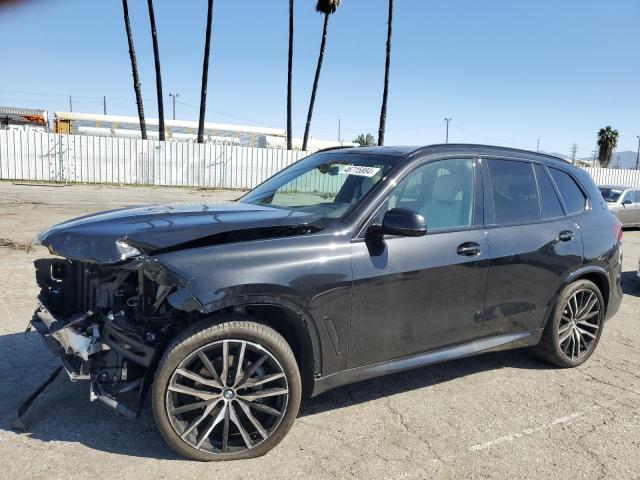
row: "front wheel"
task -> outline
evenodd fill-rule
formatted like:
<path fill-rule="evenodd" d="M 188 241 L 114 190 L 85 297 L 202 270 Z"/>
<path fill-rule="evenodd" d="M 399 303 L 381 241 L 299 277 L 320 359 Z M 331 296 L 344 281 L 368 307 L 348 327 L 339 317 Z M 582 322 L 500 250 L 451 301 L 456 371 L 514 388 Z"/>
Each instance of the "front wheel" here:
<path fill-rule="evenodd" d="M 588 280 L 579 280 L 564 288 L 560 294 L 546 326 L 539 345 L 535 349 L 537 354 L 548 361 L 560 367 L 574 367 L 582 364 L 592 355 L 601 337 L 605 311 L 603 297 L 598 287 L 592 282 Z"/>
<path fill-rule="evenodd" d="M 191 459 L 206 461 L 246 459 L 263 455 L 276 446 L 290 429 L 297 415 L 301 399 L 301 380 L 295 357 L 285 339 L 271 328 L 254 322 L 233 320 L 215 325 L 197 325 L 185 332 L 168 347 L 160 363 L 153 388 L 153 412 L 158 427 L 165 440 L 176 452 Z"/>

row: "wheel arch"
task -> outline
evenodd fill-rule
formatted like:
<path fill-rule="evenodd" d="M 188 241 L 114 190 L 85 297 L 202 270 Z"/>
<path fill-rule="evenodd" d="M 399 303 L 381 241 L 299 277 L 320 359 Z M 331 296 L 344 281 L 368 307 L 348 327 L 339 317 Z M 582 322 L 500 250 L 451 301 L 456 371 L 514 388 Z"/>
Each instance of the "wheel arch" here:
<path fill-rule="evenodd" d="M 605 316 L 607 310 L 610 297 L 610 290 L 609 275 L 605 269 L 597 266 L 587 266 L 578 269 L 570 273 L 564 278 L 549 304 L 543 323 L 541 327 L 545 327 L 549 319 L 555 305 L 555 301 L 563 290 L 570 284 L 580 280 L 588 280 L 594 283 L 600 289 L 604 302 Z"/>
<path fill-rule="evenodd" d="M 322 351 L 319 336 L 316 326 L 311 317 L 302 307 L 287 299 L 275 296 L 261 295 L 244 295 L 240 297 L 228 299 L 221 305 L 207 309 L 209 314 L 217 315 L 231 312 L 253 318 L 277 331 L 289 344 L 297 361 L 303 384 L 303 395 L 309 396 L 313 388 L 315 374 L 321 373 Z"/>

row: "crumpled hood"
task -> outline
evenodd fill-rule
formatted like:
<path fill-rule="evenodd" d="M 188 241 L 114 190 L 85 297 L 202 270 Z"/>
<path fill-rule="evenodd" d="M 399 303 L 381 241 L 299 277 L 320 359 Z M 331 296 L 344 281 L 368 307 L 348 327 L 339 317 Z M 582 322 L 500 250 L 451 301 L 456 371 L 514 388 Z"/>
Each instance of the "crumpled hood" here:
<path fill-rule="evenodd" d="M 307 213 L 241 203 L 227 204 L 176 204 L 141 206 L 120 209 L 97 213 L 62 222 L 43 231 L 38 236 L 38 242 L 53 253 L 70 259 L 109 264 L 123 260 L 122 251 L 116 242 L 120 241 L 130 245 L 145 253 L 151 253 L 204 239 L 211 238 L 224 233 L 271 227 L 304 226 L 319 218 Z"/>

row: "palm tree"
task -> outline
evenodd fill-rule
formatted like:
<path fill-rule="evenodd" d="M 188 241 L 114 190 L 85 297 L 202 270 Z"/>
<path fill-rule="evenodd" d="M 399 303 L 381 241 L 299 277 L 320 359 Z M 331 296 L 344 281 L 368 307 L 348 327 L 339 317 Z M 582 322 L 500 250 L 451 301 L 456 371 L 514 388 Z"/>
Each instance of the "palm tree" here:
<path fill-rule="evenodd" d="M 618 131 L 613 129 L 610 125 L 600 129 L 598 133 L 598 139 L 597 143 L 599 152 L 598 153 L 598 158 L 601 168 L 607 168 L 611 160 L 614 149 L 616 148 L 619 135 Z"/>
<path fill-rule="evenodd" d="M 313 111 L 319 80 L 324 54 L 326 43 L 329 16 L 334 14 L 340 3 L 340 0 L 318 0 L 316 6 L 316 11 L 320 13 L 324 14 L 324 23 L 319 55 L 311 95 L 307 118 L 303 140 L 302 150 L 306 152 Z"/>
<path fill-rule="evenodd" d="M 129 16 L 127 0 L 122 0 L 125 26 L 127 36 L 133 79 L 134 88 L 140 125 L 142 139 L 147 140 L 146 126 L 144 114 L 143 103 L 141 93 L 141 84 L 139 79 L 136 55 L 133 40 Z"/>
<path fill-rule="evenodd" d="M 162 84 L 159 53 L 155 20 L 153 5 L 153 0 L 148 0 L 148 6 L 153 46 L 156 77 L 156 83 L 158 107 L 159 129 L 159 139 L 164 142 L 165 139 L 164 109 L 163 105 Z"/>
<path fill-rule="evenodd" d="M 386 49 L 386 58 L 383 95 L 378 136 L 378 145 L 380 146 L 384 145 L 384 139 L 386 123 L 388 88 L 389 81 L 390 59 L 391 50 L 392 28 L 393 4 L 393 0 L 389 0 L 388 5 L 388 25 Z"/>
<path fill-rule="evenodd" d="M 289 0 L 289 34 L 288 57 L 288 71 L 287 94 L 287 150 L 292 150 L 292 77 L 293 55 L 293 51 L 294 15 L 293 9 L 294 5 L 294 0 Z"/>
<path fill-rule="evenodd" d="M 203 66 L 200 106 L 199 121 L 197 139 L 198 143 L 204 143 L 204 127 L 206 104 L 206 98 L 208 78 L 209 59 L 211 38 L 213 8 L 213 0 L 208 0 L 208 6 L 206 32 L 205 47 Z"/>

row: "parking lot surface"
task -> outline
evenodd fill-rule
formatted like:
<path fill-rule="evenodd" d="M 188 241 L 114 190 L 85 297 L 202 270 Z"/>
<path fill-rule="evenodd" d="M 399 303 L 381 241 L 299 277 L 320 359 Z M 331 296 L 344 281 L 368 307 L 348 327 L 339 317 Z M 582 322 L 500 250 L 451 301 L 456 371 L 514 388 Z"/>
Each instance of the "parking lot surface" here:
<path fill-rule="evenodd" d="M 87 383 L 71 383 L 62 374 L 33 405 L 25 418 L 29 425 L 28 434 L 16 434 L 10 428 L 17 406 L 58 364 L 34 333 L 23 334 L 34 308 L 37 289 L 33 276 L 33 261 L 49 254 L 41 248 L 26 249 L 38 231 L 54 222 L 92 212 L 129 205 L 165 202 L 219 202 L 238 198 L 239 192 L 137 187 L 37 186 L 0 182 L 0 427 L 0 478 L 68 479 L 145 478 L 179 479 L 202 478 L 503 478 L 640 478 L 640 279 L 636 277 L 640 247 L 640 230 L 627 230 L 624 234 L 624 300 L 618 316 L 606 324 L 598 349 L 588 362 L 577 369 L 556 369 L 522 351 L 492 353 L 402 373 L 344 387 L 307 401 L 290 433 L 275 450 L 261 458 L 247 461 L 202 464 L 181 459 L 165 445 L 156 429 L 148 404 L 139 420 L 131 421 L 89 400 Z"/>

